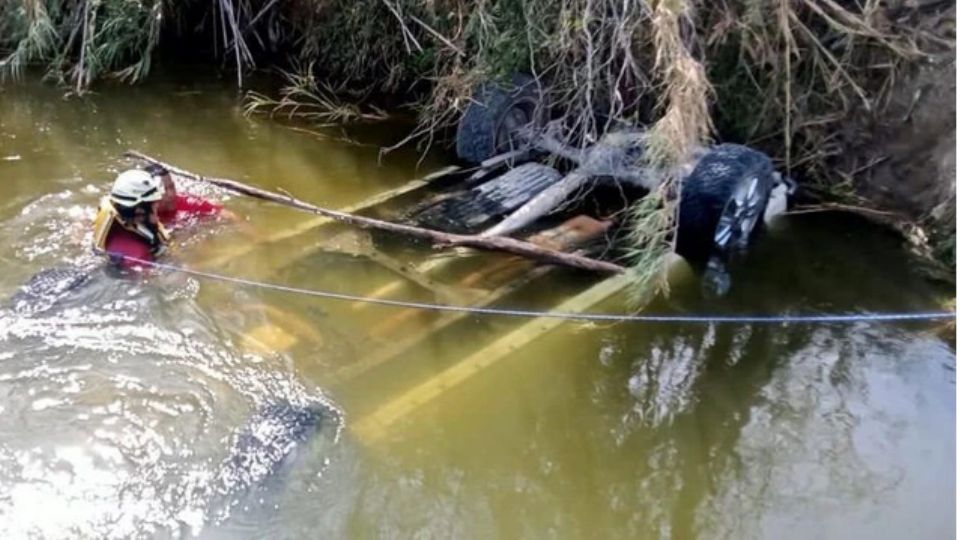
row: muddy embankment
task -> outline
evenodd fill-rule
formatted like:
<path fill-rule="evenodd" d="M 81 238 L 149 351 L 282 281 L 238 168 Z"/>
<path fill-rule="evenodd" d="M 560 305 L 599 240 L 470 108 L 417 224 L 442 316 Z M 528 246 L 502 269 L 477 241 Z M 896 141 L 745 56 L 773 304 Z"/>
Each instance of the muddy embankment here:
<path fill-rule="evenodd" d="M 889 213 L 874 216 L 900 230 L 916 250 L 948 265 L 955 266 L 956 154 L 956 89 L 955 58 L 942 57 L 921 63 L 907 72 L 891 91 L 888 108 L 880 117 L 860 119 L 844 132 L 849 151 L 842 159 L 844 169 L 858 172 L 853 179 L 854 192 L 873 209 Z"/>

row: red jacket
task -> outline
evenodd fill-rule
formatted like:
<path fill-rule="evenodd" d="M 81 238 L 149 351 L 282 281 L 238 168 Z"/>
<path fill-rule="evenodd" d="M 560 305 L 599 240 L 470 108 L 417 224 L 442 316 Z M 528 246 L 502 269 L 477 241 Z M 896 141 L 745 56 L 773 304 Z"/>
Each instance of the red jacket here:
<path fill-rule="evenodd" d="M 126 229 L 115 222 L 109 231 L 105 244 L 105 250 L 112 255 L 115 262 L 126 268 L 136 267 L 141 264 L 132 259 L 153 261 L 155 257 L 148 241 L 137 234 Z M 179 194 L 175 198 L 176 206 L 173 211 L 158 214 L 161 221 L 165 226 L 172 226 L 192 218 L 218 215 L 223 209 L 222 205 L 195 196 Z"/>

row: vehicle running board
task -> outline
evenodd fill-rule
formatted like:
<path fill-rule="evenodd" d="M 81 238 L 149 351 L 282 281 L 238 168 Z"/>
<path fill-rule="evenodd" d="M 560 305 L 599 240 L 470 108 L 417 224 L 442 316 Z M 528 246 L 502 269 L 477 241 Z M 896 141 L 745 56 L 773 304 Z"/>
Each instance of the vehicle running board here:
<path fill-rule="evenodd" d="M 476 232 L 494 220 L 507 214 L 518 208 L 542 191 L 560 179 L 560 173 L 551 167 L 537 163 L 527 163 L 510 170 L 495 178 L 467 191 L 459 192 L 415 211 L 412 219 L 421 226 L 449 232 L 464 233 Z"/>

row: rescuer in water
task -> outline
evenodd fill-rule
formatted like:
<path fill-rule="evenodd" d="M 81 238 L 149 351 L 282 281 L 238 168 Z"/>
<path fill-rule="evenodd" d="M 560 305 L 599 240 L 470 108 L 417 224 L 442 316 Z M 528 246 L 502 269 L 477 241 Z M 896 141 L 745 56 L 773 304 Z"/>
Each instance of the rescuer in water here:
<path fill-rule="evenodd" d="M 109 195 L 102 199 L 94 224 L 94 247 L 109 255 L 113 262 L 123 267 L 137 266 L 140 261 L 152 262 L 167 249 L 170 239 L 167 229 L 161 222 L 158 214 L 159 204 L 164 194 L 164 187 L 161 178 L 139 169 L 132 169 L 120 173 L 116 178 Z"/>
<path fill-rule="evenodd" d="M 113 263 L 125 268 L 141 265 L 141 261 L 151 262 L 164 253 L 170 242 L 168 227 L 177 228 L 186 220 L 195 217 L 226 215 L 227 211 L 219 204 L 198 197 L 178 193 L 169 171 L 162 167 L 153 165 L 144 170 L 132 169 L 120 173 L 113 184 L 110 194 L 102 199 L 94 224 L 94 247 L 109 255 Z"/>

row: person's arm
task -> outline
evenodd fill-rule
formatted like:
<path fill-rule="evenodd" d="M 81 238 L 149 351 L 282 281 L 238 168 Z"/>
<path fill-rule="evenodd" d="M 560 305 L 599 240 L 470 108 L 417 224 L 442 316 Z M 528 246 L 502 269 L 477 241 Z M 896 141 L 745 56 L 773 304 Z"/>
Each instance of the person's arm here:
<path fill-rule="evenodd" d="M 225 209 L 221 204 L 199 197 L 191 195 L 178 194 L 176 200 L 176 211 L 190 217 L 214 217 L 224 215 Z"/>
<path fill-rule="evenodd" d="M 252 224 L 243 217 L 231 210 L 216 202 L 190 195 L 178 196 L 178 210 L 190 215 L 201 218 L 206 217 L 217 217 L 229 221 L 242 235 L 252 238 L 257 238 L 258 232 Z"/>

